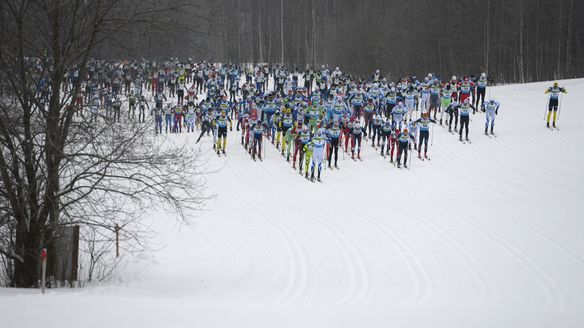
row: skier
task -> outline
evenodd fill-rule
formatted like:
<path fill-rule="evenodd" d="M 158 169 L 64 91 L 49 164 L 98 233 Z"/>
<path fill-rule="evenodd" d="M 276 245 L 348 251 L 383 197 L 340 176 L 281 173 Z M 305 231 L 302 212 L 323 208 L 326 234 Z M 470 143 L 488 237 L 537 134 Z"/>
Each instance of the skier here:
<path fill-rule="evenodd" d="M 196 113 L 194 112 L 194 108 L 187 108 L 187 111 L 185 115 L 185 121 L 187 128 L 187 133 L 192 132 L 194 132 L 195 125 L 196 119 Z"/>
<path fill-rule="evenodd" d="M 422 82 L 420 86 L 421 100 L 421 107 L 422 111 L 428 111 L 430 107 L 430 98 L 431 88 L 430 90 L 431 84 L 429 78 L 430 77 L 425 77 L 423 82 Z"/>
<path fill-rule="evenodd" d="M 214 123 L 214 117 L 211 111 L 207 111 L 203 113 L 202 112 L 201 125 L 201 132 L 196 142 L 197 143 L 199 142 L 202 137 L 206 132 L 207 136 L 210 133 L 208 132 L 212 132 Z M 213 144 L 213 148 L 215 149 L 217 145 Z"/>
<path fill-rule="evenodd" d="M 375 106 L 373 102 L 373 98 L 369 98 L 366 105 L 363 107 L 364 115 L 365 126 L 367 129 L 367 133 L 371 135 L 373 116 L 375 112 Z"/>
<path fill-rule="evenodd" d="M 334 167 L 337 168 L 339 141 L 340 141 L 341 131 L 338 121 L 335 121 L 332 126 L 328 129 L 327 133 L 329 150 L 328 153 L 328 167 L 331 168 L 331 161 L 334 152 Z"/>
<path fill-rule="evenodd" d="M 317 175 L 317 181 L 321 182 L 321 178 L 320 178 L 323 160 L 324 152 L 324 148 L 326 144 L 326 137 L 323 128 L 319 128 L 316 134 L 312 139 L 312 151 L 311 172 L 311 176 L 310 178 L 312 182 L 314 179 L 315 166 L 318 170 Z"/>
<path fill-rule="evenodd" d="M 381 141 L 381 154 L 384 158 L 387 154 L 389 154 L 390 145 L 390 141 L 389 139 L 391 135 L 392 129 L 392 125 L 390 119 L 384 117 L 380 131 Z M 385 146 L 387 143 L 387 148 L 385 151 Z"/>
<path fill-rule="evenodd" d="M 460 117 L 460 121 L 459 140 L 463 141 L 462 137 L 463 129 L 465 129 L 465 139 L 466 141 L 470 141 L 468 137 L 469 127 L 468 129 L 470 117 L 470 111 L 471 109 L 476 110 L 473 105 L 470 104 L 470 102 L 469 98 L 466 98 L 463 104 L 458 107 Z"/>
<path fill-rule="evenodd" d="M 355 160 L 355 149 L 357 152 L 357 158 L 360 159 L 360 154 L 362 139 L 363 135 L 367 136 L 367 133 L 365 128 L 360 126 L 362 125 L 357 121 L 356 121 L 353 126 L 351 131 L 352 139 L 352 152 L 351 150 L 352 155 L 352 159 Z"/>
<path fill-rule="evenodd" d="M 556 122 L 558 106 L 559 101 L 560 93 L 567 94 L 567 90 L 559 85 L 557 81 L 553 83 L 553 86 L 548 88 L 545 92 L 545 94 L 550 94 L 549 99 L 547 119 L 547 127 L 550 128 L 549 124 L 552 111 L 553 111 L 553 119 L 552 126 L 556 129 Z"/>
<path fill-rule="evenodd" d="M 160 134 L 162 133 L 162 129 L 163 111 L 160 109 L 156 109 L 154 110 L 155 124 L 155 134 Z"/>
<path fill-rule="evenodd" d="M 404 155 L 404 167 L 407 168 L 407 156 L 409 145 L 410 139 L 413 140 L 414 138 L 413 136 L 409 134 L 409 132 L 407 128 L 405 128 L 397 137 L 398 150 L 397 153 L 397 167 L 400 168 L 401 166 L 401 162 L 402 152 Z"/>
<path fill-rule="evenodd" d="M 445 112 L 449 115 L 448 122 L 449 132 L 452 132 L 452 123 L 454 119 L 454 130 L 457 131 L 458 119 L 458 102 L 454 101 L 446 108 Z"/>
<path fill-rule="evenodd" d="M 253 160 L 255 161 L 255 158 L 256 154 L 261 161 L 262 159 L 262 155 L 261 151 L 263 135 L 264 131 L 267 129 L 267 125 L 260 120 L 258 119 L 256 123 L 252 126 L 250 130 L 252 131 L 253 135 L 253 140 L 252 153 L 251 155 Z"/>
<path fill-rule="evenodd" d="M 394 107 L 391 113 L 393 118 L 393 125 L 399 128 L 401 128 L 402 123 L 404 116 L 404 115 L 407 111 L 402 102 L 398 102 L 398 105 Z"/>
<path fill-rule="evenodd" d="M 288 131 L 293 128 L 294 121 L 290 108 L 286 107 L 283 110 L 284 115 L 282 117 L 281 122 L 281 126 L 282 134 L 284 137 L 282 139 L 282 143 L 281 154 L 284 155 L 284 150 L 287 149 L 289 150 L 290 145 L 289 144 Z M 278 142 L 279 144 L 279 139 Z"/>
<path fill-rule="evenodd" d="M 419 129 L 418 155 L 418 158 L 421 158 L 421 153 L 422 145 L 424 145 L 424 158 L 428 159 L 427 154 L 429 134 L 430 123 L 436 123 L 436 121 L 430 118 L 428 113 L 422 113 L 422 117 L 416 121 Z"/>
<path fill-rule="evenodd" d="M 434 112 L 434 119 L 436 119 L 437 112 L 440 108 L 440 88 L 439 83 L 436 79 L 430 87 L 430 104 L 429 111 L 430 113 Z"/>
<path fill-rule="evenodd" d="M 477 95 L 475 101 L 475 107 L 479 108 L 483 107 L 486 92 L 486 88 L 488 84 L 486 73 L 483 72 L 480 76 L 478 80 L 476 82 L 476 93 Z M 480 105 L 482 107 L 477 107 L 479 106 L 479 98 L 481 103 Z"/>
<path fill-rule="evenodd" d="M 372 128 L 372 136 L 371 134 L 372 146 L 376 149 L 376 145 L 375 143 L 377 138 L 377 146 L 379 146 L 379 142 L 381 137 L 381 131 L 380 133 L 381 127 L 383 122 L 381 117 L 378 113 L 373 117 Z"/>
<path fill-rule="evenodd" d="M 171 134 L 172 132 L 172 125 L 173 109 L 171 104 L 167 104 L 164 108 L 165 124 L 165 132 L 167 135 L 170 129 Z"/>
<path fill-rule="evenodd" d="M 500 106 L 500 103 L 498 102 L 493 98 L 491 98 L 487 103 L 483 103 L 482 107 L 482 111 L 487 113 L 486 114 L 485 133 L 485 135 L 488 135 L 488 132 L 489 122 L 491 127 L 490 132 L 493 136 L 494 134 L 493 130 L 494 128 L 494 124 L 496 115 L 498 114 L 498 110 Z"/>
<path fill-rule="evenodd" d="M 446 110 L 450 105 L 452 101 L 452 99 L 456 93 L 452 88 L 451 84 L 447 84 L 445 88 L 442 91 L 441 106 L 440 125 L 444 124 L 443 123 L 443 119 L 444 113 Z"/>
<path fill-rule="evenodd" d="M 227 125 L 228 123 L 232 132 L 232 122 L 226 111 L 222 110 L 220 116 L 216 119 L 217 131 L 217 143 L 216 150 L 218 155 L 220 154 L 220 150 L 224 154 L 225 154 L 227 139 Z"/>
<path fill-rule="evenodd" d="M 302 173 L 302 166 L 304 159 L 304 154 L 305 146 L 310 142 L 311 138 L 311 133 L 306 124 L 304 124 L 298 132 L 297 128 L 296 145 L 293 158 L 293 167 L 295 170 L 295 166 L 297 155 L 299 155 L 299 172 Z"/>
<path fill-rule="evenodd" d="M 474 83 L 470 81 L 468 77 L 466 75 L 463 80 L 459 85 L 459 91 L 460 89 L 458 101 L 464 104 L 464 103 L 466 99 L 470 99 L 471 95 L 472 88 L 474 88 Z M 473 114 L 475 114 L 477 108 L 473 106 Z"/>
<path fill-rule="evenodd" d="M 415 98 L 417 97 L 417 93 L 414 89 L 413 85 L 410 85 L 404 96 L 405 98 L 405 105 L 407 109 L 407 112 L 408 122 L 412 122 L 413 113 L 416 108 L 415 103 Z"/>

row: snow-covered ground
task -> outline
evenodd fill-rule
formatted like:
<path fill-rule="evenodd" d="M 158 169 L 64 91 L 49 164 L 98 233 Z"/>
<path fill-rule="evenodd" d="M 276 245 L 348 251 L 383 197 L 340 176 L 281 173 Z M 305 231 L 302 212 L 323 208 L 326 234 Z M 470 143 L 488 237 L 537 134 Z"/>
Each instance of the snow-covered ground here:
<path fill-rule="evenodd" d="M 227 158 L 210 157 L 210 167 L 224 169 L 207 177 L 210 190 L 217 195 L 191 227 L 179 226 L 173 218 L 154 213 L 151 220 L 158 234 L 154 243 L 157 249 L 127 258 L 123 281 L 90 288 L 50 290 L 44 297 L 38 291 L 0 289 L 0 326 L 5 327 L 321 327 L 584 327 L 584 160 L 582 106 L 584 102 L 584 79 L 559 81 L 570 93 L 563 99 L 558 131 L 547 130 L 542 119 L 547 97 L 542 93 L 551 83 L 536 83 L 492 88 L 491 95 L 502 103 L 496 123 L 497 138 L 484 137 L 484 113 L 474 115 L 470 124 L 472 144 L 463 144 L 440 126 L 435 127 L 431 161 L 412 160 L 411 170 L 398 170 L 366 146 L 360 163 L 341 157 L 339 170 L 322 172 L 323 184 L 311 183 L 300 177 L 269 143 L 264 162 L 253 162 L 239 144 L 238 133 L 230 133 Z M 171 136 L 172 142 L 194 143 L 194 135 Z M 202 147 L 212 147 L 207 138 Z"/>

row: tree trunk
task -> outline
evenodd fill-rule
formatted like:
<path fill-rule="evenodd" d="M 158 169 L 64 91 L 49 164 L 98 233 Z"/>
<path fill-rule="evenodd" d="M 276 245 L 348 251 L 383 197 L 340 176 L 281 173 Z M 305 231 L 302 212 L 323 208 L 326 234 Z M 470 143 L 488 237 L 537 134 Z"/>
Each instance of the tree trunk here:
<path fill-rule="evenodd" d="M 567 77 L 572 77 L 571 70 L 571 57 L 572 53 L 571 48 L 572 32 L 573 34 L 572 27 L 572 19 L 574 12 L 574 0 L 571 0 L 568 15 L 567 32 L 565 58 L 565 73 L 570 75 Z"/>
<path fill-rule="evenodd" d="M 312 0 L 311 3 L 312 24 L 312 68 L 315 69 L 316 67 L 316 11 L 315 0 Z"/>
<path fill-rule="evenodd" d="M 558 29 L 557 38 L 558 42 L 557 47 L 557 54 L 556 73 L 556 79 L 562 78 L 561 77 L 561 60 L 562 28 L 561 24 L 562 14 L 562 1 L 559 2 L 558 19 L 558 23 L 557 21 Z"/>
<path fill-rule="evenodd" d="M 281 63 L 283 66 L 284 62 L 284 0 L 281 0 L 281 10 L 280 21 L 281 41 Z"/>
<path fill-rule="evenodd" d="M 258 28 L 259 48 L 259 60 L 262 64 L 263 62 L 263 53 L 262 49 L 263 47 L 262 38 L 261 19 L 262 21 L 261 10 L 261 2 L 262 1 L 258 0 Z"/>
<path fill-rule="evenodd" d="M 490 0 L 487 0 L 486 22 L 485 35 L 485 59 L 484 68 L 487 73 L 489 72 L 489 68 L 490 40 Z"/>
<path fill-rule="evenodd" d="M 519 79 L 521 83 L 525 83 L 525 79 L 524 72 L 525 72 L 524 65 L 524 55 L 523 48 L 524 40 L 523 36 L 524 32 L 524 0 L 520 0 L 520 7 L 519 14 L 520 12 L 519 25 L 519 54 L 518 59 Z"/>

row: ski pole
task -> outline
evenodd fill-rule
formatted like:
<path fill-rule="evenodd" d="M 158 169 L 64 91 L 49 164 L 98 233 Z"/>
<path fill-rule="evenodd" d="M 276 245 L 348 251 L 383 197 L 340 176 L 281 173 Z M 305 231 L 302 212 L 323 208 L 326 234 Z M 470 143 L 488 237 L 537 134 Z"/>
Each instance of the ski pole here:
<path fill-rule="evenodd" d="M 431 130 L 431 146 L 433 146 L 433 138 L 434 132 L 433 134 L 434 128 L 433 124 L 431 127 L 432 132 Z"/>
<path fill-rule="evenodd" d="M 562 100 L 563 96 L 561 95 L 560 95 L 559 100 L 558 111 L 557 120 L 558 122 L 560 118 L 561 108 Z"/>
<path fill-rule="evenodd" d="M 548 99 L 548 104 L 545 105 L 544 112 L 543 120 L 545 120 L 546 114 L 546 113 L 548 110 L 549 105 L 549 101 Z"/>

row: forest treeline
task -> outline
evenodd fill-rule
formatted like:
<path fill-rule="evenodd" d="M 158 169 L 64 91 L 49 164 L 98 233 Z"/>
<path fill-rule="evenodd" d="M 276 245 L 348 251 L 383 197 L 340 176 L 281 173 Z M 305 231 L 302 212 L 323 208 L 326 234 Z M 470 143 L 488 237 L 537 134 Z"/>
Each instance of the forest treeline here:
<path fill-rule="evenodd" d="M 103 56 L 146 58 L 163 58 L 169 56 L 235 63 L 254 62 L 283 63 L 303 69 L 307 64 L 317 66 L 324 64 L 342 67 L 345 71 L 355 74 L 367 74 L 377 69 L 394 77 L 406 74 L 424 74 L 428 72 L 444 75 L 487 72 L 492 79 L 499 82 L 519 82 L 578 77 L 584 75 L 584 1 L 568 0 L 476 0 L 454 1 L 430 0 L 393 1 L 381 0 L 230 0 L 200 1 L 192 0 L 192 6 L 158 17 L 155 10 L 151 16 L 151 21 L 146 20 L 132 27 L 135 33 L 128 33 L 113 47 L 102 51 Z M 164 1 L 158 0 L 146 0 L 140 5 L 155 7 Z"/>

